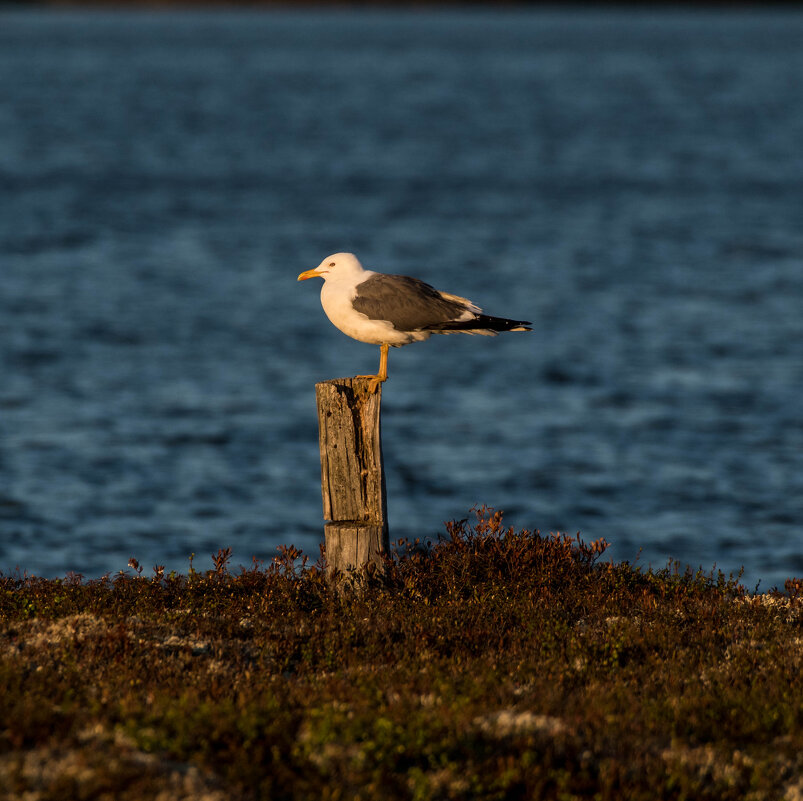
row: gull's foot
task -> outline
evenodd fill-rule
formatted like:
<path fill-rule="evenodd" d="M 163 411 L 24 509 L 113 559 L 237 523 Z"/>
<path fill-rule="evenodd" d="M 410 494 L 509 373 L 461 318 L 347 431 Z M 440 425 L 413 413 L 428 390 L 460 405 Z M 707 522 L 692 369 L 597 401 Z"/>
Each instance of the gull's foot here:
<path fill-rule="evenodd" d="M 378 389 L 380 384 L 387 380 L 379 376 L 374 376 L 369 384 L 369 392 L 374 395 Z"/>
<path fill-rule="evenodd" d="M 382 377 L 378 375 L 359 375 L 354 378 L 363 379 L 369 379 L 369 383 L 368 390 L 370 394 L 375 394 L 380 384 L 388 379 Z"/>

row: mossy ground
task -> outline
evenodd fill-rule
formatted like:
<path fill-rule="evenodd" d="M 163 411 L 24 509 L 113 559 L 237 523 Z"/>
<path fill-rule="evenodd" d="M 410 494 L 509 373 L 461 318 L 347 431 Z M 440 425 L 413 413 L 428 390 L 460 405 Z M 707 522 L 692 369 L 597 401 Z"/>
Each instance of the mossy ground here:
<path fill-rule="evenodd" d="M 500 516 L 483 511 L 474 525 L 458 524 L 426 554 L 410 548 L 388 564 L 385 576 L 366 577 L 358 588 L 339 592 L 328 584 L 319 565 L 300 567 L 294 548 L 269 566 L 231 572 L 221 551 L 214 570 L 186 575 L 120 575 L 95 581 L 0 577 L 0 798 L 53 799 L 587 799 L 776 799 L 803 800 L 803 621 L 799 582 L 787 582 L 786 592 L 752 597 L 733 578 L 675 570 L 648 572 L 599 560 L 605 544 L 503 529 Z"/>

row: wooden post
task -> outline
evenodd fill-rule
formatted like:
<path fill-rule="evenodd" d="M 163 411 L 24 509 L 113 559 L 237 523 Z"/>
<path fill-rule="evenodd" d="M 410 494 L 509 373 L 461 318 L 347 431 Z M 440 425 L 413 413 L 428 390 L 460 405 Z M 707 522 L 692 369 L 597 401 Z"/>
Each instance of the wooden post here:
<path fill-rule="evenodd" d="M 315 384 L 318 413 L 323 515 L 326 521 L 325 535 L 327 574 L 332 575 L 338 571 L 344 573 L 373 564 L 380 568 L 383 554 L 390 550 L 386 508 L 386 490 L 383 470 L 380 427 L 381 384 L 374 393 L 368 392 L 369 378 L 354 377 L 330 380 Z"/>

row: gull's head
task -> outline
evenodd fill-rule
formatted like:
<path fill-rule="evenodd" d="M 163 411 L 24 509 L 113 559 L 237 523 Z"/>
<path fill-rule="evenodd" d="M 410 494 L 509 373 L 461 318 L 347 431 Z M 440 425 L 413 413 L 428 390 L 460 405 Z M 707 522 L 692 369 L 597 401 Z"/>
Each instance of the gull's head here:
<path fill-rule="evenodd" d="M 318 267 L 301 273 L 296 280 L 301 281 L 316 277 L 321 277 L 325 281 L 330 278 L 342 278 L 363 272 L 363 268 L 359 261 L 354 254 L 348 253 L 336 253 L 324 259 Z"/>

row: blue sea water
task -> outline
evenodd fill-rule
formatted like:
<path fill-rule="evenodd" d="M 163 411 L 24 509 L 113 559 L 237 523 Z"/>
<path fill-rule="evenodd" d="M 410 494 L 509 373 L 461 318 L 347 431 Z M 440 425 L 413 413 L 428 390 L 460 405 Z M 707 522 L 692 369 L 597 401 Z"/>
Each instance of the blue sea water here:
<path fill-rule="evenodd" d="M 490 313 L 534 320 L 534 333 L 489 338 L 441 337 L 392 352 L 382 404 L 391 537 L 438 537 L 446 520 L 465 517 L 476 503 L 503 509 L 510 525 L 608 539 L 610 556 L 660 568 L 669 560 L 730 572 L 745 567 L 744 582 L 767 589 L 803 572 L 803 21 L 801 12 L 573 11 L 90 12 L 5 10 L 0 23 L 0 571 L 95 577 L 126 568 L 129 557 L 185 572 L 192 552 L 200 569 L 220 547 L 232 547 L 235 565 L 272 557 L 278 544 L 295 544 L 316 558 L 322 531 L 314 382 L 376 370 L 379 349 L 349 340 L 330 326 L 319 307 L 318 288 L 295 277 L 334 251 L 353 250 L 369 268 L 415 275 L 479 303 Z"/>

